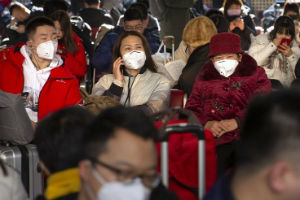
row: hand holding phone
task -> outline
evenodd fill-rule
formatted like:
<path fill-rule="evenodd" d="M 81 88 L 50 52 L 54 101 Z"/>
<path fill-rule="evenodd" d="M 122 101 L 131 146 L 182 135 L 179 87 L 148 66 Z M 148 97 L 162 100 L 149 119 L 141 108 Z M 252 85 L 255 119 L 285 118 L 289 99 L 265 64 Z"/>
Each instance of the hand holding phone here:
<path fill-rule="evenodd" d="M 122 66 L 124 65 L 123 59 L 120 57 L 116 59 L 113 64 L 113 73 L 116 80 L 123 81 L 123 73 L 121 67 Z"/>
<path fill-rule="evenodd" d="M 287 46 L 289 46 L 291 41 L 292 40 L 288 38 L 285 38 L 281 39 L 280 45 L 277 47 L 280 49 L 284 49 L 282 48 L 283 44 Z"/>
<path fill-rule="evenodd" d="M 283 38 L 281 41 L 279 47 L 278 45 L 278 50 L 283 54 L 288 57 L 292 55 L 293 53 L 290 47 L 290 42 L 292 41 L 288 38 Z"/>

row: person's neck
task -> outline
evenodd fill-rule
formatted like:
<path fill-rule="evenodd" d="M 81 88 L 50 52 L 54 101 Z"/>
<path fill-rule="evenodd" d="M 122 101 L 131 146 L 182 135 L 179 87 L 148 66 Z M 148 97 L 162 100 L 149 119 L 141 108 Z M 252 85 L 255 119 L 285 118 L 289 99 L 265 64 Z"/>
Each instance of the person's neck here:
<path fill-rule="evenodd" d="M 138 75 L 141 69 L 136 70 L 134 69 L 130 69 L 126 68 L 126 71 L 131 75 L 135 77 Z"/>
<path fill-rule="evenodd" d="M 45 68 L 49 66 L 51 62 L 51 60 L 43 59 L 44 58 L 39 58 L 36 54 L 32 53 L 32 55 L 30 57 L 37 70 L 37 71 Z"/>
<path fill-rule="evenodd" d="M 231 190 L 235 200 L 254 200 L 252 199 L 259 200 L 278 200 L 277 196 L 272 193 L 269 189 L 266 182 L 266 172 L 262 171 L 257 173 L 250 176 L 246 176 L 242 175 L 239 171 L 236 171 L 236 172 L 233 176 L 231 183 Z"/>

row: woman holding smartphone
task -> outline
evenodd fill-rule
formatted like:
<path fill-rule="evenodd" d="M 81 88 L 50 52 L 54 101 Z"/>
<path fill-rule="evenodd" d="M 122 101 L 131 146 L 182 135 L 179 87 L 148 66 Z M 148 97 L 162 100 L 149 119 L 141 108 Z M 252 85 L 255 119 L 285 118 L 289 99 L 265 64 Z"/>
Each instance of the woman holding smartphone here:
<path fill-rule="evenodd" d="M 169 81 L 163 76 L 157 73 L 156 68 L 151 56 L 150 48 L 144 36 L 137 32 L 133 31 L 128 31 L 121 34 L 115 44 L 113 52 L 113 74 L 103 75 L 93 88 L 93 94 L 112 97 L 120 102 L 123 106 L 138 106 L 140 107 L 150 114 L 160 111 L 165 108 L 168 104 L 170 89 Z"/>
<path fill-rule="evenodd" d="M 258 65 L 264 68 L 269 79 L 278 80 L 284 87 L 289 87 L 295 78 L 295 66 L 300 56 L 300 50 L 295 39 L 295 30 L 293 20 L 288 16 L 282 16 L 277 19 L 275 23 L 274 28 L 270 33 L 263 34 L 253 38 L 252 43 L 249 50 L 249 54 L 256 59 Z"/>

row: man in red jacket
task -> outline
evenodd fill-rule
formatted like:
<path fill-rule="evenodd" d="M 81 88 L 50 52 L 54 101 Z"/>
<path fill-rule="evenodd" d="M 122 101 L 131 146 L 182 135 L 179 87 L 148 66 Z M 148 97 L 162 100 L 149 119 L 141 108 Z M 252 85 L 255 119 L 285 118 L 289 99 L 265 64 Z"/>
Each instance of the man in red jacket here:
<path fill-rule="evenodd" d="M 49 113 L 67 106 L 76 104 L 81 101 L 81 96 L 79 90 L 79 84 L 77 80 L 66 68 L 60 56 L 56 54 L 57 48 L 57 39 L 55 27 L 51 19 L 44 17 L 38 17 L 27 24 L 25 31 L 29 40 L 25 44 L 14 47 L 7 48 L 2 52 L 0 72 L 0 89 L 6 92 L 17 94 L 22 94 L 26 110 L 29 117 L 34 124 L 39 120 Z"/>
<path fill-rule="evenodd" d="M 234 157 L 235 141 L 239 139 L 240 122 L 243 118 L 244 112 L 248 104 L 249 100 L 254 94 L 271 90 L 271 85 L 267 77 L 263 68 L 259 67 L 253 58 L 243 52 L 240 47 L 240 37 L 232 33 L 221 33 L 216 35 L 211 39 L 209 55 L 210 59 L 201 69 L 193 87 L 192 93 L 189 98 L 186 107 L 194 112 L 202 124 L 214 134 L 217 147 L 216 149 L 218 162 L 218 174 L 220 175 L 234 164 Z"/>

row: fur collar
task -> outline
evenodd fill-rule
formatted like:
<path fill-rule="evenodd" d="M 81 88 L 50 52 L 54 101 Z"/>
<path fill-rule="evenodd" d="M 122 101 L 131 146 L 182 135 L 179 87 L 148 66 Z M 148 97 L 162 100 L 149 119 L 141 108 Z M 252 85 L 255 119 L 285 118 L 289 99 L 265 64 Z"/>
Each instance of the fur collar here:
<path fill-rule="evenodd" d="M 247 54 L 242 54 L 242 59 L 240 63 L 238 65 L 235 71 L 231 76 L 232 77 L 240 77 L 251 76 L 256 71 L 257 67 L 257 62 L 252 57 Z M 210 80 L 223 79 L 226 77 L 221 76 L 217 70 L 215 68 L 212 62 L 209 59 L 204 65 L 199 74 L 199 80 L 207 81 Z"/>

